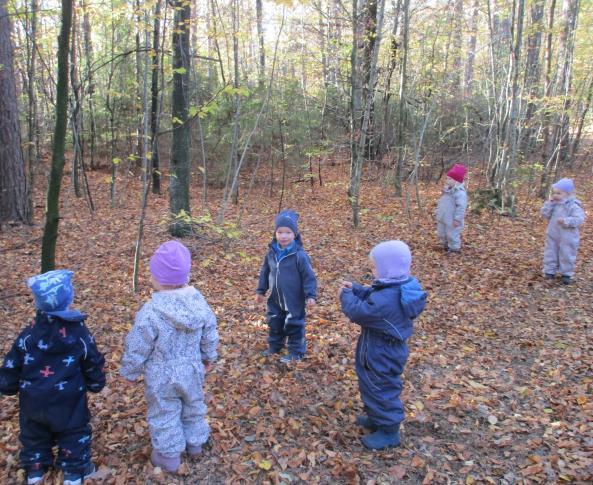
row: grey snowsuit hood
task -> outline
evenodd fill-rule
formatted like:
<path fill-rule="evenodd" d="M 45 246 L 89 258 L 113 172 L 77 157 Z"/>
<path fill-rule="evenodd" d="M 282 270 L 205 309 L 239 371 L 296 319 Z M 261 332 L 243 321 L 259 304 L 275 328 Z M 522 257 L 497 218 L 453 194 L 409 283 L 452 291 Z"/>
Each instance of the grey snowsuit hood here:
<path fill-rule="evenodd" d="M 467 195 L 463 184 L 458 184 L 449 188 L 445 188 L 437 206 L 436 216 L 437 220 L 437 231 L 440 242 L 452 250 L 459 250 L 461 246 L 461 233 L 464 226 L 465 212 L 468 204 Z M 459 222 L 459 226 L 454 228 L 454 221 Z"/>
<path fill-rule="evenodd" d="M 202 387 L 204 379 L 204 362 L 214 362 L 217 357 L 218 334 L 215 315 L 200 292 L 192 286 L 175 290 L 155 292 L 151 300 L 144 305 L 137 314 L 134 326 L 126 338 L 125 349 L 120 372 L 127 380 L 136 380 L 143 372 L 145 377 L 145 391 L 148 408 L 148 423 L 150 427 L 153 447 L 164 455 L 176 456 L 184 450 L 188 444 L 198 446 L 206 442 L 209 434 L 209 428 L 205 419 L 206 409 Z"/>
<path fill-rule="evenodd" d="M 560 202 L 546 201 L 541 210 L 541 215 L 549 221 L 546 233 L 543 264 L 545 274 L 554 275 L 558 272 L 566 276 L 573 276 L 580 240 L 579 228 L 585 220 L 585 214 L 582 208 L 582 203 L 574 197 L 570 197 Z M 559 219 L 563 219 L 563 224 L 558 223 Z"/>

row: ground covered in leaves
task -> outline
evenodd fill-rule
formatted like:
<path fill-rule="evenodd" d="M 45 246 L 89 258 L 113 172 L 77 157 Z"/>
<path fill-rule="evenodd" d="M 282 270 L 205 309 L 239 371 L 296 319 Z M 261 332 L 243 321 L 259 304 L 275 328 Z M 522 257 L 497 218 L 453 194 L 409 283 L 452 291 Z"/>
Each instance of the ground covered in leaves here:
<path fill-rule="evenodd" d="M 451 257 L 437 249 L 433 215 L 441 184 L 422 185 L 422 211 L 414 203 L 408 218 L 402 199 L 392 198 L 390 189 L 368 179 L 362 186 L 362 227 L 352 230 L 347 195 L 347 164 L 324 168 L 324 186 L 289 182 L 283 205 L 300 211 L 303 238 L 320 282 L 319 306 L 308 322 L 309 358 L 289 370 L 258 356 L 266 341 L 265 309 L 255 307 L 253 295 L 261 260 L 272 233 L 272 221 L 278 205 L 278 191 L 270 198 L 265 180 L 255 184 L 242 216 L 241 237 L 226 247 L 209 233 L 185 241 L 194 254 L 192 281 L 204 294 L 218 315 L 221 337 L 220 358 L 206 382 L 213 445 L 201 459 L 184 463 L 179 476 L 166 475 L 148 463 L 150 448 L 142 386 L 123 387 L 116 377 L 124 338 L 140 305 L 150 297 L 147 258 L 168 237 L 165 224 L 168 204 L 166 194 L 149 200 L 139 295 L 131 290 L 134 248 L 139 215 L 140 181 L 131 174 L 121 184 L 118 208 L 110 209 L 105 173 L 89 174 L 97 211 L 91 216 L 83 199 L 75 199 L 65 178 L 57 266 L 76 270 L 76 306 L 90 315 L 88 323 L 107 359 L 108 389 L 90 398 L 95 436 L 92 448 L 101 479 L 94 483 L 321 483 L 589 483 L 593 478 L 593 278 L 593 220 L 584 225 L 576 284 L 566 287 L 541 280 L 540 265 L 545 226 L 538 216 L 540 202 L 521 191 L 519 217 L 512 219 L 490 213 L 468 214 L 464 253 Z M 380 240 L 403 238 L 414 250 L 414 272 L 430 294 L 428 308 L 417 321 L 406 372 L 404 398 L 408 414 L 401 449 L 371 453 L 362 448 L 354 419 L 360 408 L 353 358 L 358 329 L 341 315 L 336 294 L 342 279 L 352 278 L 369 282 L 368 250 Z M 38 271 L 42 229 L 43 187 L 37 187 L 36 226 L 9 228 L 0 233 L 0 308 L 3 328 L 0 349 L 5 353 L 22 326 L 35 314 L 24 280 Z M 24 475 L 18 469 L 18 404 L 15 398 L 3 396 L 0 408 L 0 482 L 18 484 Z M 579 192 L 587 207 L 593 193 L 590 177 L 579 177 Z M 195 178 L 193 207 L 201 207 L 200 182 Z M 211 190 L 211 210 L 215 212 L 221 192 Z M 56 472 L 45 483 L 61 483 Z M 233 207 L 228 214 L 232 220 L 239 211 Z M 472 179 L 469 190 L 480 184 Z"/>

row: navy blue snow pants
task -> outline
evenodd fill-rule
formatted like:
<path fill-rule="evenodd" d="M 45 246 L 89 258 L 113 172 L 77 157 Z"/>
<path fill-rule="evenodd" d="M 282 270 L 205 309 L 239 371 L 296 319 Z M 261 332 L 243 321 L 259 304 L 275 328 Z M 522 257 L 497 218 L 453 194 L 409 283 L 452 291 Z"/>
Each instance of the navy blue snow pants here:
<path fill-rule="evenodd" d="M 306 351 L 305 328 L 305 309 L 303 308 L 299 315 L 293 315 L 289 312 L 284 310 L 273 300 L 268 300 L 268 309 L 267 316 L 269 329 L 268 340 L 268 344 L 270 349 L 275 352 L 282 350 L 286 343 L 290 354 L 302 357 Z"/>
<path fill-rule="evenodd" d="M 400 398 L 402 387 L 401 375 L 408 357 L 409 351 L 406 343 L 390 337 L 384 334 L 368 330 L 363 330 L 359 338 L 356 351 L 356 370 L 359 381 L 359 388 L 365 411 L 368 417 L 380 428 L 391 429 L 398 426 L 404 419 L 404 408 Z"/>

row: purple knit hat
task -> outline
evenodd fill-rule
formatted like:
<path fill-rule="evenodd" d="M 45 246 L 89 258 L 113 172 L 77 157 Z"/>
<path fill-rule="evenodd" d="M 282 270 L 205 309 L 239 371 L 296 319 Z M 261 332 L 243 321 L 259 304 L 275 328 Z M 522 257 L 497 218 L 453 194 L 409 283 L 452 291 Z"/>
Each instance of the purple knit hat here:
<path fill-rule="evenodd" d="M 558 181 L 552 186 L 554 189 L 564 191 L 562 192 L 570 193 L 574 192 L 575 188 L 575 187 L 573 179 L 569 178 L 563 178 Z"/>
<path fill-rule="evenodd" d="M 175 240 L 171 240 L 164 243 L 156 250 L 150 261 L 150 270 L 153 277 L 160 285 L 176 286 L 188 283 L 191 266 L 191 254 L 187 247 Z"/>
<path fill-rule="evenodd" d="M 392 240 L 383 242 L 375 246 L 371 251 L 370 255 L 374 262 L 377 270 L 378 279 L 402 279 L 409 276 L 412 259 L 411 251 L 407 244 L 402 241 L 396 240 Z"/>

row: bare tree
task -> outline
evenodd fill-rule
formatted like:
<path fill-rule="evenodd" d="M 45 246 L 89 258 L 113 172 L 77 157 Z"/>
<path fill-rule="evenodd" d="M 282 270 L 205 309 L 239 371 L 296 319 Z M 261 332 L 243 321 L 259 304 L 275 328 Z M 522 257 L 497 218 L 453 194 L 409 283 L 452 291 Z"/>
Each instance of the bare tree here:
<path fill-rule="evenodd" d="M 13 66 L 12 26 L 7 11 L 7 0 L 0 0 L 0 113 L 3 113 L 0 117 L 0 222 L 11 221 L 29 223 L 32 217 L 27 188 L 24 159 L 21 147 L 21 135 L 20 131 L 16 89 Z"/>
<path fill-rule="evenodd" d="M 68 59 L 72 18 L 72 0 L 62 0 L 61 15 L 61 28 L 58 40 L 58 70 L 55 125 L 51 167 L 47 192 L 46 217 L 42 245 L 42 252 L 41 263 L 43 272 L 55 269 L 55 251 L 58 234 L 59 218 L 59 199 L 65 158 L 64 157 L 67 125 L 68 93 Z"/>

